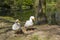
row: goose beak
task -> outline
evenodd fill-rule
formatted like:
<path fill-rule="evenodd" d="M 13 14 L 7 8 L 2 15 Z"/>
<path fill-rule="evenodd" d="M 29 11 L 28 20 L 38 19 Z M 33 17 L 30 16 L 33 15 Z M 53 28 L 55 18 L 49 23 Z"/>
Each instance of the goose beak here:
<path fill-rule="evenodd" d="M 35 17 L 34 19 L 31 20 L 35 21 Z"/>
<path fill-rule="evenodd" d="M 16 22 L 17 23 L 21 22 L 17 19 Z"/>

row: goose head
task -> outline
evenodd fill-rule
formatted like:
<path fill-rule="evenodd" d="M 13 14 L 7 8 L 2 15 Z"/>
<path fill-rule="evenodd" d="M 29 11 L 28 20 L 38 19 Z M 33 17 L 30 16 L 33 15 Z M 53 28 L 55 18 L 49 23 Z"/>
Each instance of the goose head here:
<path fill-rule="evenodd" d="M 19 23 L 20 22 L 19 19 L 16 19 L 15 23 Z"/>
<path fill-rule="evenodd" d="M 35 17 L 34 16 L 30 16 L 30 19 L 33 21 L 35 21 Z"/>

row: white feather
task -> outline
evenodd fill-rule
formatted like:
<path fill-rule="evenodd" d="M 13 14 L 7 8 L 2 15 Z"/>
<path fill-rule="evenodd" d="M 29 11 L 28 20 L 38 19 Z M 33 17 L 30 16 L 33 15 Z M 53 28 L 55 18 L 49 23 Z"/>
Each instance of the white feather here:
<path fill-rule="evenodd" d="M 27 20 L 24 26 L 26 27 L 33 26 L 34 23 L 33 23 L 32 19 L 34 19 L 34 16 L 31 16 L 29 20 Z"/>
<path fill-rule="evenodd" d="M 20 28 L 20 23 L 15 23 L 12 25 L 12 29 L 15 30 L 19 30 Z"/>

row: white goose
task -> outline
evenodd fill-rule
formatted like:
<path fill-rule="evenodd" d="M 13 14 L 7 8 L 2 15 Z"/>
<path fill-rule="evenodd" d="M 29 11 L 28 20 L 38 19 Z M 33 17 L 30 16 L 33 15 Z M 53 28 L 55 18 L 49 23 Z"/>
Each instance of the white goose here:
<path fill-rule="evenodd" d="M 30 19 L 26 21 L 26 22 L 24 26 L 24 27 L 28 27 L 33 26 L 34 22 L 33 24 L 33 20 L 35 20 L 35 17 L 34 16 L 30 16 Z"/>
<path fill-rule="evenodd" d="M 12 30 L 16 30 L 14 31 L 20 30 L 20 24 L 18 18 L 12 26 Z"/>

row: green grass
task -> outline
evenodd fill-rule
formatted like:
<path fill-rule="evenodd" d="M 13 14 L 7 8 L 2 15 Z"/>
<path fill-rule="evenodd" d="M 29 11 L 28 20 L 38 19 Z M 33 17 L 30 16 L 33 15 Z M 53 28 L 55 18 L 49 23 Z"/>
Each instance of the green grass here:
<path fill-rule="evenodd" d="M 38 36 L 36 35 L 35 35 L 29 40 L 38 40 Z"/>
<path fill-rule="evenodd" d="M 1 19 L 3 19 L 13 22 L 16 20 L 12 17 L 6 16 L 0 16 Z"/>

